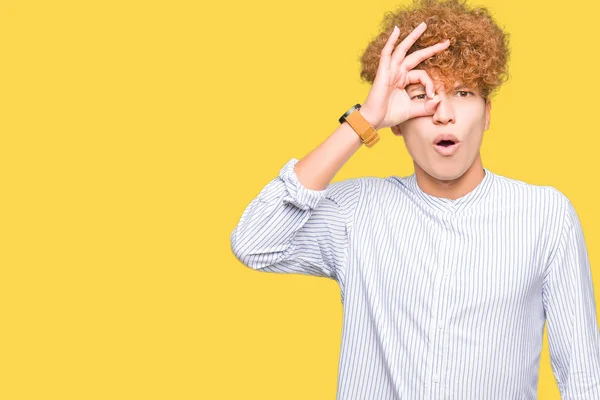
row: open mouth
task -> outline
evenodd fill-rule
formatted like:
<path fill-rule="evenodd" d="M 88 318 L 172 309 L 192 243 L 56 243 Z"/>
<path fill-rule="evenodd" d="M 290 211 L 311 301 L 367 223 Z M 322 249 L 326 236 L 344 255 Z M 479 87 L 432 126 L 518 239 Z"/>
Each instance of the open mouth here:
<path fill-rule="evenodd" d="M 455 144 L 455 142 L 451 140 L 443 140 L 437 143 L 438 146 L 448 147 L 451 146 Z"/>
<path fill-rule="evenodd" d="M 453 141 L 454 140 L 441 140 L 435 144 L 434 148 L 436 152 L 443 156 L 452 156 L 457 151 L 460 146 L 461 143 Z"/>

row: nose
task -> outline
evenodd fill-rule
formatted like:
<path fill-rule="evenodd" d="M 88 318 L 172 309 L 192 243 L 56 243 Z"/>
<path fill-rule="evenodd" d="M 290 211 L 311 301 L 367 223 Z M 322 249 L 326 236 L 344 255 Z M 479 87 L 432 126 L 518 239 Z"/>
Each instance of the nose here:
<path fill-rule="evenodd" d="M 442 124 L 455 123 L 455 115 L 453 105 L 451 100 L 446 93 L 439 93 L 438 95 L 442 97 L 436 108 L 436 110 L 433 116 L 433 122 L 436 124 Z"/>

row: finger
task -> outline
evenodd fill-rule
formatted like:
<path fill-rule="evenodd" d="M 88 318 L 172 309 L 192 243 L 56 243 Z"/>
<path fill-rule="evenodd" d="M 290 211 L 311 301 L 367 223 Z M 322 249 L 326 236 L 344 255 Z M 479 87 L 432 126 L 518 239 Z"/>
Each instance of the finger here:
<path fill-rule="evenodd" d="M 390 60 L 394 45 L 399 36 L 399 28 L 395 25 L 381 52 L 379 63 L 372 87 L 364 103 L 371 103 L 377 109 L 381 108 L 386 100 L 386 97 L 389 92 L 389 88 L 390 84 L 389 80 Z"/>
<path fill-rule="evenodd" d="M 436 95 L 433 99 L 428 99 L 424 102 L 411 102 L 409 109 L 409 118 L 420 117 L 425 116 L 429 116 L 434 114 L 438 105 L 441 100 L 440 96 Z"/>
<path fill-rule="evenodd" d="M 425 70 L 418 70 L 410 70 L 407 75 L 407 80 L 408 84 L 414 84 L 421 83 L 425 87 L 427 95 L 431 100 L 434 96 L 435 92 L 435 87 L 434 83 L 432 79 Z"/>
<path fill-rule="evenodd" d="M 402 66 L 408 70 L 412 69 L 426 59 L 448 48 L 451 42 L 447 39 L 446 41 L 438 43 L 434 45 L 414 52 L 407 56 L 402 62 Z"/>
<path fill-rule="evenodd" d="M 378 69 L 388 69 L 390 65 L 390 60 L 394 46 L 394 45 L 397 40 L 399 36 L 399 28 L 395 25 L 391 34 L 383 48 L 381 54 Z"/>
<path fill-rule="evenodd" d="M 393 54 L 391 62 L 393 66 L 399 63 L 405 56 L 407 52 L 411 47 L 418 39 L 426 29 L 427 25 L 423 22 L 418 26 L 399 44 L 397 46 Z"/>

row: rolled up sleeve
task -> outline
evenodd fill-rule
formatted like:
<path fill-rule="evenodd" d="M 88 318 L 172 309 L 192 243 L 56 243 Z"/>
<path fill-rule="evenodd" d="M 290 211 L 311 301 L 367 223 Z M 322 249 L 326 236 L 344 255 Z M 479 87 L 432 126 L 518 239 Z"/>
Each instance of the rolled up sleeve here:
<path fill-rule="evenodd" d="M 280 171 L 278 177 L 269 182 L 244 210 L 239 222 L 231 234 L 230 239 L 232 251 L 241 262 L 253 269 L 265 272 L 294 273 L 328 277 L 338 281 L 345 267 L 353 210 L 358 200 L 359 185 L 353 179 L 332 183 L 324 190 L 319 191 L 308 189 L 300 183 L 293 167 L 300 160 L 293 158 Z"/>

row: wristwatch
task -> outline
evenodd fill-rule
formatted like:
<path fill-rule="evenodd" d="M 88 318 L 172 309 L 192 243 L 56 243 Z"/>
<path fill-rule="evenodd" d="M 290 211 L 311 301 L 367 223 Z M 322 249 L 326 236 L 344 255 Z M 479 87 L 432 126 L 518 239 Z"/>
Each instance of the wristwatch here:
<path fill-rule="evenodd" d="M 378 142 L 380 138 L 378 133 L 370 124 L 359 111 L 361 107 L 361 104 L 356 104 L 340 117 L 339 120 L 340 124 L 347 122 L 361 138 L 361 142 L 365 144 L 367 147 L 371 147 Z"/>

